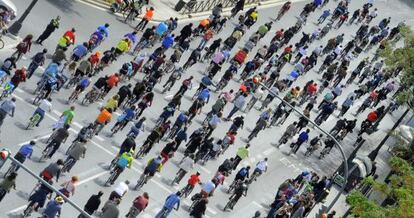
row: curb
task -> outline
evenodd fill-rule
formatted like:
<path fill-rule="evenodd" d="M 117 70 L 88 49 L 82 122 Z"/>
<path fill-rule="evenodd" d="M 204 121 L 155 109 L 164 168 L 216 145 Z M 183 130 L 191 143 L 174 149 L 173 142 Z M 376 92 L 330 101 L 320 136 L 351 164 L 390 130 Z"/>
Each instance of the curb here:
<path fill-rule="evenodd" d="M 211 11 L 207 11 L 205 12 L 194 13 L 190 15 L 182 14 L 178 12 L 176 12 L 180 15 L 176 17 L 179 19 L 179 23 L 192 20 L 201 19 L 208 17 L 211 13 Z M 283 4 L 286 0 L 269 0 L 258 3 L 259 4 L 254 4 L 246 5 L 244 11 L 251 7 L 257 6 L 258 8 L 259 9 L 266 8 Z M 94 6 L 104 10 L 108 12 L 112 5 L 104 0 L 78 0 L 79 2 Z M 223 15 L 228 16 L 230 15 L 231 8 L 224 8 L 223 11 Z M 156 23 L 166 21 L 163 19 L 157 18 L 153 18 L 152 21 Z M 124 17 L 119 13 L 115 13 L 115 15 L 119 17 Z M 304 1 L 306 0 L 294 0 L 291 2 L 299 2 Z M 144 16 L 141 15 L 137 17 L 140 19 Z"/>

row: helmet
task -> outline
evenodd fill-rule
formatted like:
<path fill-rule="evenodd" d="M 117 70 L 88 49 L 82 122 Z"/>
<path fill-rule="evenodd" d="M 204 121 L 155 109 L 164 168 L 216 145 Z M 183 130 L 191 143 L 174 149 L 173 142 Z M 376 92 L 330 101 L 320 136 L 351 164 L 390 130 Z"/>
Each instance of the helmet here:
<path fill-rule="evenodd" d="M 101 52 L 98 51 L 94 54 L 99 58 L 101 56 Z"/>
<path fill-rule="evenodd" d="M 60 203 L 61 204 L 65 203 L 64 202 L 64 201 L 63 197 L 59 196 L 55 198 L 56 202 Z"/>

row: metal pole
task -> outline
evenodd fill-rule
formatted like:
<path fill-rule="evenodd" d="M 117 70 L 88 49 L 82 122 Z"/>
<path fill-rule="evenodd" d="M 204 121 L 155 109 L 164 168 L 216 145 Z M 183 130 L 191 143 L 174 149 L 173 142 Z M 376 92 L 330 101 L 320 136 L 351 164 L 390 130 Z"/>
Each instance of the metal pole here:
<path fill-rule="evenodd" d="M 13 157 L 10 155 L 9 154 L 9 159 L 20 167 L 38 180 L 44 185 L 55 192 L 58 195 L 63 197 L 66 202 L 67 202 L 77 210 L 85 217 L 90 218 L 92 218 L 92 216 L 88 214 L 80 207 L 78 205 L 68 198 L 62 193 L 57 189 L 44 180 L 31 170 L 24 165 L 18 161 Z"/>
<path fill-rule="evenodd" d="M 8 32 L 15 36 L 17 36 L 19 32 L 22 27 L 23 22 L 28 15 L 31 11 L 38 1 L 39 0 L 32 0 L 32 1 L 28 7 L 24 12 L 21 17 L 8 28 Z"/>
<path fill-rule="evenodd" d="M 344 191 L 345 188 L 348 180 L 348 174 L 349 176 L 347 158 L 342 146 L 332 135 L 324 130 L 318 125 L 307 117 L 300 111 L 293 106 L 282 98 L 276 93 L 274 92 L 268 87 L 261 82 L 259 84 L 267 90 L 286 105 L 288 106 L 307 120 L 313 125 L 320 131 L 326 135 L 334 141 L 340 152 L 343 159 L 344 167 L 344 184 L 341 188 L 337 195 L 336 195 L 334 199 L 329 205 L 326 210 L 326 212 L 329 212 L 338 200 Z"/>

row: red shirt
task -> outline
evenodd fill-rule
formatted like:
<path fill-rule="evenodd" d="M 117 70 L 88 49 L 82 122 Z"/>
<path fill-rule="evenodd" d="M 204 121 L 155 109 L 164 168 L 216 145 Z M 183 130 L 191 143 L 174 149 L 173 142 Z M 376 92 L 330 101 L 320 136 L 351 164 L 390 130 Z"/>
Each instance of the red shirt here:
<path fill-rule="evenodd" d="M 367 120 L 370 122 L 375 122 L 378 117 L 377 112 L 373 111 L 374 112 L 370 112 L 367 117 Z"/>
<path fill-rule="evenodd" d="M 141 211 L 145 209 L 148 205 L 149 200 L 146 198 L 142 196 L 138 196 L 134 201 L 133 203 L 135 207 Z"/>
<path fill-rule="evenodd" d="M 291 53 L 292 52 L 292 48 L 291 47 L 287 47 L 284 49 L 284 53 Z"/>
<path fill-rule="evenodd" d="M 307 87 L 307 92 L 311 94 L 312 94 L 316 93 L 317 89 L 317 88 L 316 84 L 312 84 Z"/>
<path fill-rule="evenodd" d="M 20 69 L 18 70 L 16 70 L 14 75 L 11 79 L 11 82 L 16 86 L 21 82 L 25 82 L 26 80 L 26 71 L 24 71 Z"/>
<path fill-rule="evenodd" d="M 68 37 L 71 41 L 71 43 L 75 43 L 75 33 L 71 31 L 67 31 L 66 33 L 65 31 L 64 37 Z"/>
<path fill-rule="evenodd" d="M 191 175 L 188 181 L 188 184 L 192 186 L 194 186 L 200 182 L 200 177 L 198 175 L 194 174 L 192 175 Z"/>
<path fill-rule="evenodd" d="M 107 83 L 110 88 L 113 88 L 111 87 L 117 86 L 118 82 L 119 82 L 119 78 L 114 74 L 115 75 L 111 75 L 107 80 Z"/>

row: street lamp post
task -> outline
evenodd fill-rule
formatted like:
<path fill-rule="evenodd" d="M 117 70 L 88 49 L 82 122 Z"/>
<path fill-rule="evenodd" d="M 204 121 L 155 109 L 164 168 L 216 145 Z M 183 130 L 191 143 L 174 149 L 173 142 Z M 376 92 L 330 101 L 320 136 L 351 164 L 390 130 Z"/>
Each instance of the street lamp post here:
<path fill-rule="evenodd" d="M 17 36 L 19 32 L 22 27 L 23 22 L 31 11 L 38 1 L 39 0 L 32 0 L 32 2 L 30 4 L 18 20 L 11 25 L 8 29 L 8 32 L 15 36 Z"/>
<path fill-rule="evenodd" d="M 288 106 L 297 113 L 307 120 L 313 125 L 320 131 L 326 135 L 334 141 L 340 152 L 343 159 L 344 177 L 344 186 L 343 184 L 340 190 L 333 200 L 326 209 L 325 213 L 326 212 L 329 212 L 338 200 L 344 191 L 348 180 L 348 175 L 349 177 L 347 158 L 342 146 L 332 135 L 321 128 L 321 127 L 311 120 L 300 111 L 293 106 L 282 98 L 276 93 L 274 92 L 268 87 L 261 82 L 259 84 L 267 90 L 286 105 Z"/>

